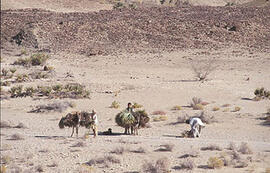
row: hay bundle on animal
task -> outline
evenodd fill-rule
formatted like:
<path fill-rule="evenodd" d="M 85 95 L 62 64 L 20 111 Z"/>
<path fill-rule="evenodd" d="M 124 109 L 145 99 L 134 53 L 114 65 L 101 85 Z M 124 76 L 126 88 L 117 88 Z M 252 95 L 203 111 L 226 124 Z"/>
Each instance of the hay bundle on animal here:
<path fill-rule="evenodd" d="M 75 111 L 75 112 L 68 113 L 65 117 L 62 117 L 59 123 L 59 128 L 62 129 L 65 127 L 72 127 L 72 132 L 71 137 L 73 136 L 74 132 L 74 128 L 76 128 L 76 134 L 78 137 L 78 132 L 79 126 L 86 127 L 86 128 L 90 128 L 93 123 L 93 120 L 91 118 L 91 113 L 85 112 L 84 111 L 82 112 Z"/>
<path fill-rule="evenodd" d="M 124 128 L 125 128 L 125 130 L 124 134 L 130 134 L 130 128 L 131 130 L 131 134 L 138 134 L 138 129 L 142 127 L 145 127 L 147 123 L 148 123 L 150 119 L 147 114 L 144 110 L 139 110 L 134 112 L 130 112 L 126 110 L 124 110 L 116 115 L 115 120 L 117 124 L 118 125 Z"/>

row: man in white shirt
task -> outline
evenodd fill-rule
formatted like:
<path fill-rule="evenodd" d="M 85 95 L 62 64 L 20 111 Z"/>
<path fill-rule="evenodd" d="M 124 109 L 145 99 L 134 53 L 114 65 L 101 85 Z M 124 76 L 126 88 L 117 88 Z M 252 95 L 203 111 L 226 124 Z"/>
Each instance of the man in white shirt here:
<path fill-rule="evenodd" d="M 205 127 L 204 123 L 202 122 L 200 118 L 194 117 L 195 118 L 191 118 L 187 120 L 186 121 L 187 124 L 190 124 L 191 128 L 191 132 L 192 132 L 194 138 L 196 137 L 200 137 L 201 129 L 203 127 Z"/>
<path fill-rule="evenodd" d="M 94 109 L 93 111 L 92 109 L 91 118 L 93 121 L 92 128 L 94 135 L 94 137 L 98 136 L 98 129 L 97 131 L 98 120 L 97 115 Z"/>

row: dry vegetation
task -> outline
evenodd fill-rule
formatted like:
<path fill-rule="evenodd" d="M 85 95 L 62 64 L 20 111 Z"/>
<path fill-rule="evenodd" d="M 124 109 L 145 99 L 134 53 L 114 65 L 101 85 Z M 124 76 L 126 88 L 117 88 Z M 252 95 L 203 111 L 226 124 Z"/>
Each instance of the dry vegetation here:
<path fill-rule="evenodd" d="M 223 167 L 224 165 L 224 164 L 223 160 L 217 157 L 210 157 L 207 163 L 209 168 L 214 169 L 219 169 Z"/>
<path fill-rule="evenodd" d="M 161 116 L 154 117 L 153 120 L 155 122 L 163 121 L 167 121 L 168 120 L 168 116 L 166 115 L 159 115 Z"/>
<path fill-rule="evenodd" d="M 116 101 L 113 101 L 110 107 L 111 108 L 117 109 L 120 108 L 120 103 Z"/>
<path fill-rule="evenodd" d="M 175 146 L 174 144 L 163 144 L 165 145 L 160 145 L 160 148 L 155 151 L 161 151 L 164 152 L 162 151 L 167 152 L 172 152 Z"/>
<path fill-rule="evenodd" d="M 220 146 L 213 144 L 210 145 L 205 147 L 200 148 L 202 149 L 200 150 L 206 151 L 207 150 L 214 151 L 214 150 L 218 151 L 222 151 L 223 150 Z"/>
<path fill-rule="evenodd" d="M 244 142 L 240 144 L 242 145 L 239 146 L 238 152 L 242 153 L 243 154 L 253 154 L 253 151 L 252 150 L 247 143 Z"/>
<path fill-rule="evenodd" d="M 111 153 L 119 155 L 122 155 L 126 152 L 128 151 L 123 147 L 118 147 L 116 148 L 112 151 L 111 152 Z"/>
<path fill-rule="evenodd" d="M 158 159 L 155 163 L 147 162 L 142 165 L 142 172 L 149 173 L 162 173 L 169 172 L 170 166 L 170 162 L 168 158 L 160 158 L 162 159 Z"/>
<path fill-rule="evenodd" d="M 78 142 L 75 144 L 71 146 L 73 147 L 86 147 L 87 145 L 83 142 Z"/>
<path fill-rule="evenodd" d="M 23 135 L 16 133 L 17 134 L 13 134 L 10 138 L 10 140 L 24 140 L 25 138 L 24 139 Z"/>
<path fill-rule="evenodd" d="M 9 92 L 10 92 L 12 98 L 20 97 L 33 96 L 37 96 L 42 97 L 40 96 L 45 96 L 52 99 L 55 98 L 71 98 L 75 99 L 84 98 L 89 98 L 90 92 L 84 88 L 86 87 L 82 85 L 77 83 L 71 83 L 63 86 L 61 85 L 45 86 L 37 86 L 36 88 L 32 87 L 28 87 L 24 89 L 22 85 L 12 87 Z"/>
<path fill-rule="evenodd" d="M 35 66 L 44 65 L 49 58 L 49 56 L 41 53 L 36 53 L 38 54 L 34 54 L 29 57 L 30 58 L 24 58 L 26 59 L 20 58 L 18 59 L 12 64 L 16 65 L 20 65 L 29 67 L 31 66 Z"/>
<path fill-rule="evenodd" d="M 33 109 L 30 111 L 28 112 L 33 113 L 39 113 L 56 112 L 60 112 L 60 113 L 65 111 L 69 108 L 74 108 L 75 106 L 76 105 L 72 102 L 68 102 L 66 101 L 64 102 L 55 102 L 50 104 L 38 105 Z"/>
<path fill-rule="evenodd" d="M 105 156 L 94 159 L 92 159 L 89 161 L 85 163 L 85 164 L 89 166 L 102 165 L 105 167 L 109 167 L 112 164 L 119 164 L 122 162 L 119 159 L 114 156 L 108 155 L 110 156 Z"/>
<path fill-rule="evenodd" d="M 192 159 L 188 158 L 186 159 L 179 164 L 181 165 L 174 168 L 178 169 L 182 169 L 193 170 L 195 167 L 196 169 L 196 164 L 195 163 Z"/>
<path fill-rule="evenodd" d="M 193 97 L 192 99 L 192 103 L 191 101 L 190 106 L 195 110 L 203 110 L 204 108 L 204 106 L 200 103 L 202 103 L 202 99 L 201 98 Z"/>

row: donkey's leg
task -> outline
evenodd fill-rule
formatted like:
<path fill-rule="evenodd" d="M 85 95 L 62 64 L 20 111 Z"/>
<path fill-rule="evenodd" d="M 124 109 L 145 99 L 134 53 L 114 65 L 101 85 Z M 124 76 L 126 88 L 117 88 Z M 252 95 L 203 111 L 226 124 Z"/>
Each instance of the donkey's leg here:
<path fill-rule="evenodd" d="M 71 137 L 73 136 L 74 130 L 74 125 L 72 128 L 72 132 Z"/>
<path fill-rule="evenodd" d="M 127 134 L 127 127 L 125 127 L 125 131 L 124 134 Z"/>
<path fill-rule="evenodd" d="M 79 126 L 77 124 L 76 129 L 76 136 L 78 139 L 78 132 Z"/>

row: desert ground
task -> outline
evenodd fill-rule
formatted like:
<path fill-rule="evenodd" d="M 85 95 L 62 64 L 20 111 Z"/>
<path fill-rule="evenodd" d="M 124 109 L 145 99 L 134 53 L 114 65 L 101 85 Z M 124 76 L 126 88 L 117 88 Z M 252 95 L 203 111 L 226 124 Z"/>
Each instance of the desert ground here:
<path fill-rule="evenodd" d="M 225 3 L 218 7 L 189 6 L 184 8 L 172 6 L 166 7 L 144 7 L 133 10 L 112 9 L 113 5 L 108 2 L 85 1 L 85 3 L 94 4 L 90 9 L 80 5 L 74 6 L 70 1 L 62 1 L 67 4 L 52 4 L 48 1 L 27 1 L 16 4 L 3 0 L 1 10 L 1 93 L 1 172 L 115 172 L 133 173 L 138 172 L 250 172 L 261 173 L 270 171 L 270 128 L 264 117 L 269 116 L 270 100 L 266 98 L 255 99 L 254 90 L 262 87 L 270 91 L 270 51 L 269 6 L 259 7 L 242 7 L 246 4 L 256 4 L 256 1 L 245 1 L 234 7 L 224 7 Z M 116 124 L 115 115 L 126 108 L 128 102 L 141 104 L 150 117 L 147 128 L 141 128 L 138 135 L 123 135 L 124 129 Z M 94 139 L 92 131 L 83 127 L 79 127 L 79 135 L 71 137 L 71 128 L 59 129 L 58 124 L 60 119 L 68 113 L 74 111 L 90 111 L 96 109 L 99 121 L 98 130 L 100 135 Z M 67 84 L 79 84 L 89 91 L 89 96 L 78 96 L 45 94 L 40 90 L 30 96 L 25 93 L 12 93 L 12 88 L 17 86 L 30 87 L 63 85 Z M 182 133 L 191 128 L 181 120 L 194 116 L 199 116 L 203 112 L 208 119 L 199 139 L 183 137 Z M 49 57 L 40 65 L 23 65 L 18 62 L 37 54 Z M 181 20 L 178 27 L 184 30 L 179 33 L 169 32 L 173 27 L 162 28 L 163 25 L 169 25 L 171 20 L 176 20 L 178 15 Z M 123 21 L 131 22 L 133 12 L 136 19 L 151 26 L 151 29 L 136 23 L 130 29 Z M 197 17 L 206 15 L 206 11 L 217 13 L 213 18 L 200 19 L 197 25 L 193 25 L 193 14 Z M 193 97 L 202 98 L 200 110 L 195 110 L 190 105 Z M 210 71 L 205 80 L 201 81 L 196 78 L 196 69 L 203 72 Z M 229 28 L 211 27 L 219 19 L 222 27 L 227 22 Z M 178 13 L 168 20 L 159 16 L 159 12 L 164 15 Z M 106 135 L 104 132 L 112 128 L 113 135 Z M 218 14 L 226 14 L 226 10 L 232 13 L 225 17 Z M 217 6 L 210 0 L 207 5 Z M 212 36 L 203 33 L 211 30 Z M 230 31 L 234 26 L 238 27 L 236 31 Z M 114 101 L 119 107 L 111 107 Z M 44 9 L 32 10 L 41 6 Z M 190 1 L 201 5 L 199 1 Z M 153 16 L 146 16 L 151 11 Z M 141 42 L 141 34 L 145 34 Z M 193 39 L 197 35 L 200 40 Z M 52 109 L 43 106 L 50 105 Z M 178 38 L 170 38 L 171 35 Z"/>

